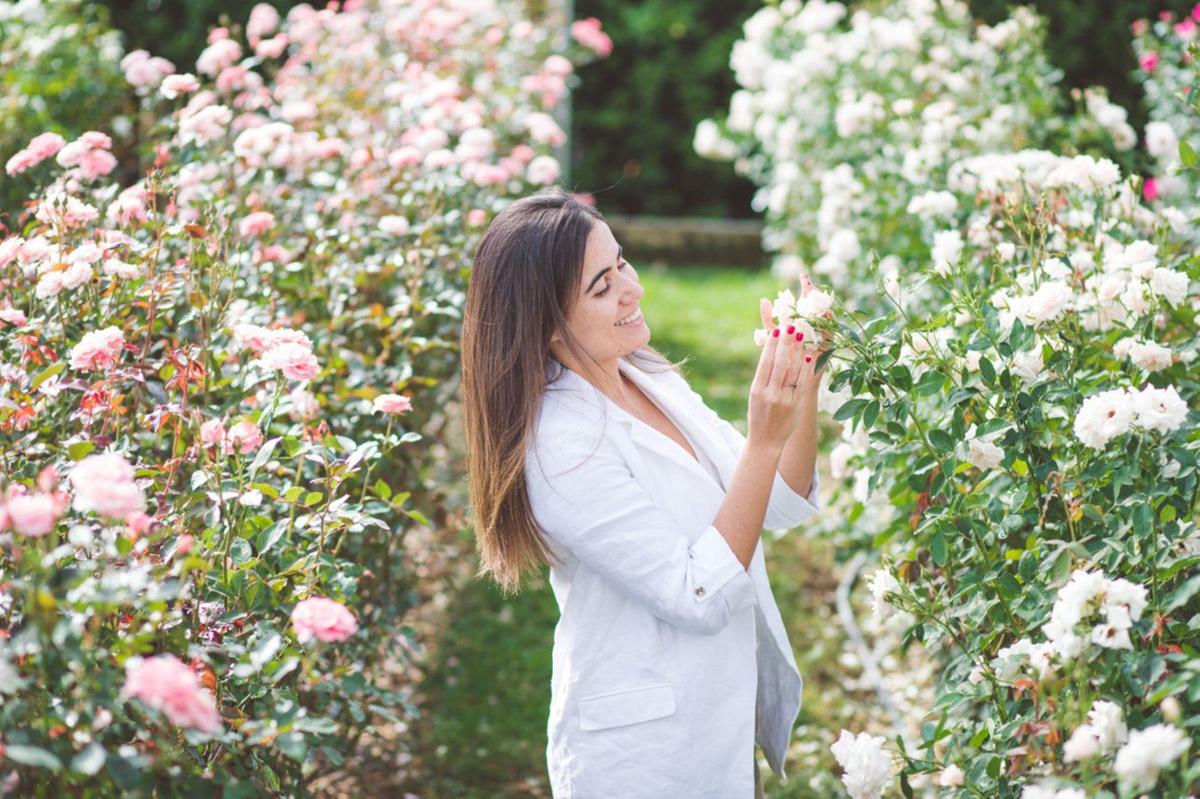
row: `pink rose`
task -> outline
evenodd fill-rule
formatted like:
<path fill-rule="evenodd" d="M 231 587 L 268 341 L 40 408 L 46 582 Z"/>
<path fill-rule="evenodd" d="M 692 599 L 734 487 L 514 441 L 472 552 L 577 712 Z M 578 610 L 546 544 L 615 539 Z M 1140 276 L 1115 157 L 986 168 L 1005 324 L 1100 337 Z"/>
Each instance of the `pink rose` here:
<path fill-rule="evenodd" d="M 1144 179 L 1143 188 L 1143 196 L 1146 201 L 1151 201 L 1155 200 L 1159 193 L 1156 179 L 1152 177 L 1148 177 Z"/>
<path fill-rule="evenodd" d="M 227 436 L 228 447 L 244 455 L 256 451 L 262 444 L 263 438 L 259 429 L 255 423 L 248 421 L 240 421 L 231 427 Z"/>
<path fill-rule="evenodd" d="M 0 320 L 15 327 L 19 327 L 24 326 L 27 322 L 26 315 L 18 309 L 10 308 L 0 308 Z"/>
<path fill-rule="evenodd" d="M 179 555 L 185 555 L 191 552 L 194 545 L 194 538 L 189 534 L 182 534 L 177 540 L 175 552 Z"/>
<path fill-rule="evenodd" d="M 201 425 L 200 434 L 201 441 L 205 446 L 219 445 L 224 443 L 226 434 L 225 428 L 220 420 L 214 419 L 205 422 Z"/>
<path fill-rule="evenodd" d="M 201 52 L 196 62 L 196 69 L 203 74 L 214 76 L 238 60 L 241 56 L 241 49 L 237 42 L 228 38 L 216 40 Z"/>
<path fill-rule="evenodd" d="M 357 631 L 357 623 L 355 617 L 341 604 L 325 597 L 314 597 L 302 601 L 296 605 L 291 614 L 291 620 L 298 639 L 302 643 L 306 643 L 314 638 L 324 642 L 343 642 Z"/>
<path fill-rule="evenodd" d="M 87 131 L 81 135 L 77 141 L 81 143 L 88 149 L 101 149 L 110 150 L 112 146 L 112 141 L 110 136 L 98 131 Z"/>
<path fill-rule="evenodd" d="M 253 7 L 247 22 L 245 30 L 248 41 L 253 45 L 263 38 L 268 36 L 275 32 L 280 22 L 280 15 L 274 7 L 266 3 L 259 3 Z"/>
<path fill-rule="evenodd" d="M 397 414 L 406 412 L 412 409 L 411 401 L 405 396 L 390 393 L 377 396 L 373 401 L 373 411 L 388 414 Z"/>
<path fill-rule="evenodd" d="M 153 522 L 153 518 L 142 511 L 134 511 L 126 515 L 125 519 L 126 529 L 128 534 L 131 538 L 136 539 L 148 532 L 152 526 Z"/>
<path fill-rule="evenodd" d="M 37 164 L 42 159 L 37 159 L 34 155 L 27 150 L 19 150 L 6 161 L 5 170 L 8 175 L 13 176 L 23 173 Z"/>
<path fill-rule="evenodd" d="M 1142 70 L 1148 73 L 1154 72 L 1159 63 L 1159 54 L 1155 51 L 1148 51 L 1139 58 L 1139 63 Z"/>
<path fill-rule="evenodd" d="M 134 481 L 134 468 L 120 455 L 113 452 L 87 456 L 76 465 L 67 476 L 75 491 L 73 507 L 83 513 L 94 511 L 105 517 L 123 520 L 131 512 L 143 510 L 145 501 L 142 491 Z"/>
<path fill-rule="evenodd" d="M 571 36 L 582 45 L 591 49 L 599 56 L 606 57 L 612 53 L 613 45 L 610 37 L 602 32 L 600 19 L 593 17 L 573 22 L 570 29 Z"/>
<path fill-rule="evenodd" d="M 271 370 L 282 371 L 286 378 L 290 380 L 308 380 L 316 377 L 320 371 L 320 366 L 310 349 L 300 344 L 289 342 L 285 342 L 269 349 L 263 354 L 261 359 L 264 367 Z"/>
<path fill-rule="evenodd" d="M 479 227 L 485 224 L 487 220 L 487 213 L 482 209 L 476 208 L 468 212 L 466 219 L 468 225 L 475 227 Z"/>
<path fill-rule="evenodd" d="M 260 235 L 270 230 L 275 224 L 275 218 L 270 212 L 260 211 L 251 213 L 242 219 L 239 224 L 239 232 L 242 237 L 246 238 Z"/>
<path fill-rule="evenodd" d="M 66 143 L 61 135 L 51 132 L 47 132 L 35 136 L 26 147 L 27 151 L 39 160 L 45 159 L 54 156 Z"/>
<path fill-rule="evenodd" d="M 114 365 L 123 350 L 125 342 L 122 331 L 113 326 L 100 330 L 88 332 L 70 352 L 69 363 L 72 368 L 95 371 L 106 369 Z"/>
<path fill-rule="evenodd" d="M 157 57 L 152 57 L 144 50 L 139 49 L 129 53 L 121 60 L 120 65 L 128 82 L 135 87 L 142 87 L 157 84 L 166 76 L 174 72 L 174 67 L 168 60 Z"/>
<path fill-rule="evenodd" d="M 189 73 L 168 75 L 161 83 L 160 92 L 166 99 L 174 99 L 181 95 L 196 91 L 200 85 L 196 77 Z"/>
<path fill-rule="evenodd" d="M 124 697 L 138 699 L 148 707 L 163 714 L 172 723 L 211 734 L 219 732 L 223 726 L 213 695 L 203 687 L 194 671 L 173 655 L 163 654 L 147 659 L 131 659 L 126 662 L 126 679 L 121 693 Z"/>
<path fill-rule="evenodd" d="M 557 181 L 561 173 L 558 161 L 551 156 L 543 155 L 534 159 L 527 168 L 527 178 L 529 182 L 538 185 L 549 185 Z"/>
<path fill-rule="evenodd" d="M 40 493 L 28 494 L 10 496 L 6 504 L 7 515 L 13 528 L 22 535 L 33 537 L 43 536 L 52 531 L 62 511 L 61 503 L 57 501 L 53 495 Z"/>
<path fill-rule="evenodd" d="M 526 164 L 533 160 L 536 154 L 532 147 L 522 144 L 514 147 L 510 156 L 524 164 Z"/>
<path fill-rule="evenodd" d="M 101 149 L 93 149 L 86 152 L 80 159 L 79 168 L 80 172 L 85 179 L 92 180 L 105 176 L 111 173 L 117 165 L 117 160 L 109 151 Z"/>
<path fill-rule="evenodd" d="M 502 184 L 509 179 L 508 171 L 499 165 L 485 164 L 480 164 L 475 170 L 472 176 L 472 180 L 477 185 L 482 186 L 497 185 Z"/>
<path fill-rule="evenodd" d="M 391 167 L 399 169 L 400 168 L 410 167 L 420 163 L 422 159 L 421 151 L 414 147 L 410 146 L 405 146 L 391 152 L 388 157 L 388 162 Z"/>
<path fill-rule="evenodd" d="M 280 57 L 286 49 L 289 41 L 287 34 L 279 34 L 277 36 L 259 41 L 254 47 L 255 54 L 260 58 L 265 59 L 272 59 Z"/>

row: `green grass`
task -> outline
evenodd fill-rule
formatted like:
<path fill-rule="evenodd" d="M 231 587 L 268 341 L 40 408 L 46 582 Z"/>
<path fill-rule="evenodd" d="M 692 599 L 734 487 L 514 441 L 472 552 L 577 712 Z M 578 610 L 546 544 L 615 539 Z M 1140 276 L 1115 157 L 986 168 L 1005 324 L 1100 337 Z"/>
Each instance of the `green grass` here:
<path fill-rule="evenodd" d="M 451 624 L 437 645 L 421 689 L 423 716 L 413 729 L 414 749 L 423 777 L 419 785 L 406 786 L 424 799 L 459 797 L 549 797 L 544 771 L 553 628 L 559 614 L 548 586 L 507 599 L 487 583 L 469 581 L 452 592 Z M 758 355 L 752 332 L 759 325 L 758 298 L 774 298 L 779 283 L 767 273 L 715 268 L 645 269 L 640 274 L 646 291 L 642 303 L 654 346 L 674 360 L 693 356 L 685 369 L 689 382 L 719 414 L 744 430 L 747 398 Z M 833 610 L 833 557 L 829 546 L 794 532 L 767 544 L 768 571 L 805 680 L 805 694 L 785 786 L 764 769 L 765 788 L 773 799 L 811 799 L 839 794 L 828 747 L 853 711 L 839 686 L 844 670 L 838 663 L 841 641 Z"/>

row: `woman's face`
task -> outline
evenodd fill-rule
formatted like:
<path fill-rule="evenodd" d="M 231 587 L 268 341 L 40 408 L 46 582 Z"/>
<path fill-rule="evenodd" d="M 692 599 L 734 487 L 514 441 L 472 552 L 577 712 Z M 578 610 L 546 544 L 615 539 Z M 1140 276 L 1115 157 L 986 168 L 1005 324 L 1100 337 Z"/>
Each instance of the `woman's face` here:
<path fill-rule="evenodd" d="M 578 295 L 574 306 L 567 317 L 567 326 L 574 337 L 590 355 L 603 364 L 622 357 L 646 345 L 650 339 L 650 331 L 641 314 L 640 300 L 644 292 L 633 266 L 624 260 L 621 249 L 607 224 L 596 220 L 587 239 L 581 283 L 577 289 Z"/>

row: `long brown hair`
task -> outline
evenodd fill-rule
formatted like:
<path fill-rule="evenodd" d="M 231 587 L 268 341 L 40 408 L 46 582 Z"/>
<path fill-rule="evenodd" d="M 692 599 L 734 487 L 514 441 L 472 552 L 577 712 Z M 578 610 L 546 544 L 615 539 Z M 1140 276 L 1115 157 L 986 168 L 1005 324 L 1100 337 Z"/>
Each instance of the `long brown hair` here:
<path fill-rule="evenodd" d="M 557 377 L 550 355 L 550 338 L 556 331 L 576 359 L 595 362 L 567 330 L 566 319 L 578 296 L 588 235 L 603 215 L 556 187 L 514 202 L 494 218 L 475 255 L 468 289 L 462 333 L 462 393 L 470 503 L 481 564 L 477 577 L 490 575 L 506 593 L 516 593 L 525 575 L 536 575 L 554 556 L 534 518 L 526 490 L 525 457 L 545 386 Z M 679 368 L 648 345 L 631 354 L 631 360 L 673 369 Z"/>

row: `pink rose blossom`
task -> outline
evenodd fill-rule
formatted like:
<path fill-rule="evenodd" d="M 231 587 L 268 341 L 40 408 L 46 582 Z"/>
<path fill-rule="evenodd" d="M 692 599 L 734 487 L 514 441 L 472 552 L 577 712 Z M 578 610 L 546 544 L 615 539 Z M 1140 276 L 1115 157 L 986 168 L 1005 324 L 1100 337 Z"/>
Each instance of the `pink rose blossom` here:
<path fill-rule="evenodd" d="M 82 157 L 79 164 L 79 172 L 86 180 L 93 180 L 110 174 L 117 165 L 117 160 L 110 152 L 100 149 L 93 149 L 86 152 Z"/>
<path fill-rule="evenodd" d="M 298 639 L 302 643 L 306 643 L 314 638 L 324 642 L 343 642 L 357 631 L 357 622 L 351 612 L 340 603 L 324 597 L 314 597 L 302 601 L 296 605 L 291 614 L 291 620 Z"/>
<path fill-rule="evenodd" d="M 201 52 L 196 62 L 197 71 L 210 76 L 214 76 L 237 61 L 241 56 L 241 49 L 237 42 L 228 38 L 216 40 Z"/>
<path fill-rule="evenodd" d="M 181 534 L 177 540 L 175 552 L 179 555 L 185 555 L 191 552 L 194 545 L 194 538 L 189 534 Z"/>
<path fill-rule="evenodd" d="M 202 443 L 207 446 L 220 445 L 224 443 L 226 435 L 226 431 L 221 421 L 217 419 L 211 419 L 202 424 L 200 430 L 200 438 Z"/>
<path fill-rule="evenodd" d="M 511 153 L 512 157 L 524 164 L 526 164 L 533 160 L 536 154 L 532 147 L 522 144 L 514 147 Z"/>
<path fill-rule="evenodd" d="M 1143 196 L 1146 201 L 1151 201 L 1155 200 L 1159 193 L 1157 181 L 1154 177 L 1148 177 L 1144 179 L 1143 188 Z"/>
<path fill-rule="evenodd" d="M 254 47 L 255 54 L 260 58 L 265 59 L 270 59 L 279 58 L 286 50 L 289 40 L 287 34 L 279 34 L 277 36 L 259 41 Z"/>
<path fill-rule="evenodd" d="M 606 57 L 612 53 L 613 45 L 610 37 L 601 30 L 601 22 L 595 16 L 573 22 L 570 29 L 572 37 L 582 45 L 592 50 L 601 57 Z"/>
<path fill-rule="evenodd" d="M 231 427 L 226 438 L 230 450 L 234 450 L 243 455 L 256 451 L 261 446 L 263 439 L 261 432 L 255 423 L 248 421 L 240 421 Z"/>
<path fill-rule="evenodd" d="M 248 41 L 253 45 L 263 38 L 269 36 L 277 30 L 280 22 L 280 15 L 274 7 L 266 3 L 259 3 L 252 8 L 245 30 Z"/>
<path fill-rule="evenodd" d="M 374 398 L 373 403 L 373 411 L 388 414 L 397 414 L 406 412 L 412 410 L 412 403 L 407 397 L 400 395 L 388 393 L 380 395 Z"/>
<path fill-rule="evenodd" d="M 151 528 L 153 524 L 153 518 L 142 511 L 133 511 L 125 516 L 126 530 L 129 536 L 135 539 L 139 538 L 148 532 Z"/>
<path fill-rule="evenodd" d="M 282 372 L 288 380 L 306 380 L 314 378 L 319 374 L 320 366 L 310 349 L 300 344 L 288 342 L 269 348 L 262 356 L 262 362 L 265 368 Z"/>
<path fill-rule="evenodd" d="M 40 160 L 54 156 L 66 143 L 62 136 L 53 132 L 47 132 L 35 136 L 26 147 L 27 151 Z"/>
<path fill-rule="evenodd" d="M 129 53 L 121 60 L 120 65 L 128 82 L 135 87 L 141 87 L 154 85 L 161 81 L 164 77 L 174 72 L 174 67 L 168 60 L 157 57 L 152 57 L 144 50 L 139 49 Z"/>
<path fill-rule="evenodd" d="M 110 150 L 112 146 L 112 140 L 110 136 L 98 131 L 88 131 L 80 135 L 78 141 L 86 147 L 90 149 L 101 149 Z"/>
<path fill-rule="evenodd" d="M 5 167 L 6 173 L 11 176 L 15 176 L 24 172 L 36 165 L 42 160 L 37 158 L 27 150 L 19 150 L 7 160 Z"/>
<path fill-rule="evenodd" d="M 1153 73 L 1159 64 L 1159 54 L 1155 51 L 1148 51 L 1139 58 L 1139 64 L 1142 70 L 1148 73 Z"/>
<path fill-rule="evenodd" d="M 551 156 L 543 155 L 534 159 L 529 165 L 527 171 L 527 178 L 529 182 L 538 185 L 549 185 L 557 181 L 561 173 L 558 161 Z"/>
<path fill-rule="evenodd" d="M 105 517 L 123 520 L 131 512 L 143 510 L 145 501 L 142 491 L 134 481 L 134 467 L 120 455 L 113 452 L 87 456 L 76 465 L 67 476 L 75 491 L 73 507 L 83 513 L 94 511 Z"/>
<path fill-rule="evenodd" d="M 22 535 L 33 537 L 43 536 L 52 531 L 63 509 L 62 505 L 53 495 L 43 493 L 31 494 L 30 493 L 12 496 L 7 500 L 6 509 L 9 520 L 13 528 Z"/>
<path fill-rule="evenodd" d="M 166 99 L 174 99 L 181 95 L 196 91 L 200 85 L 198 79 L 190 73 L 168 75 L 163 81 L 159 90 Z"/>
<path fill-rule="evenodd" d="M 479 227 L 485 224 L 487 220 L 487 213 L 482 209 L 477 208 L 469 211 L 466 218 L 468 225 L 475 227 Z"/>
<path fill-rule="evenodd" d="M 24 326 L 27 322 L 27 317 L 20 309 L 8 308 L 0 308 L 0 320 L 15 327 L 19 327 Z"/>
<path fill-rule="evenodd" d="M 239 232 L 241 236 L 245 238 L 257 236 L 270 230 L 275 224 L 275 218 L 270 212 L 258 211 L 250 214 L 243 218 L 239 224 Z"/>
<path fill-rule="evenodd" d="M 121 693 L 124 697 L 138 699 L 148 707 L 163 714 L 167 719 L 178 726 L 192 728 L 212 735 L 222 730 L 222 722 L 212 693 L 202 686 L 196 673 L 179 659 L 168 653 L 145 659 L 131 659 L 126 662 L 126 679 Z"/>
<path fill-rule="evenodd" d="M 69 363 L 72 368 L 95 371 L 111 367 L 119 357 L 125 345 L 123 334 L 119 328 L 111 326 L 100 330 L 88 332 L 71 351 Z"/>
<path fill-rule="evenodd" d="M 422 159 L 422 152 L 415 147 L 409 146 L 403 146 L 391 152 L 388 157 L 388 162 L 391 167 L 396 168 L 401 168 L 410 167 L 420 163 Z"/>

